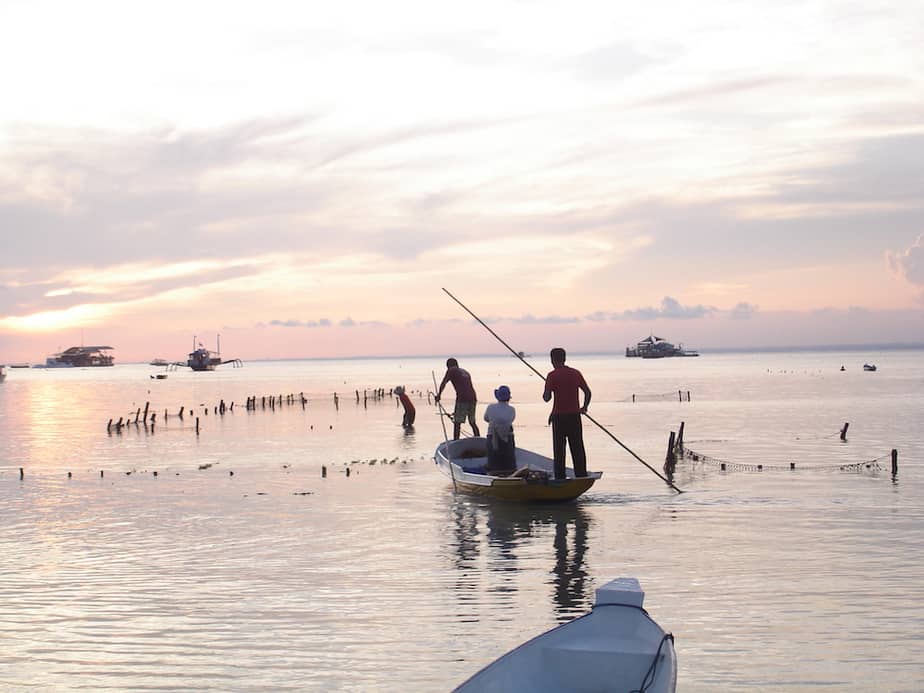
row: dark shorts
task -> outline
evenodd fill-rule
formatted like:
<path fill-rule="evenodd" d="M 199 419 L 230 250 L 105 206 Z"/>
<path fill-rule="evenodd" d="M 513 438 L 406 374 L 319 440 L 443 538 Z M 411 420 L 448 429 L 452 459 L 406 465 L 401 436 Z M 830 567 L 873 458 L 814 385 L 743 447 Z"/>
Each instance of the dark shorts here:
<path fill-rule="evenodd" d="M 475 424 L 475 412 L 476 402 L 470 402 L 456 401 L 453 416 L 453 421 L 460 424 L 464 422 L 468 419 L 471 423 Z"/>

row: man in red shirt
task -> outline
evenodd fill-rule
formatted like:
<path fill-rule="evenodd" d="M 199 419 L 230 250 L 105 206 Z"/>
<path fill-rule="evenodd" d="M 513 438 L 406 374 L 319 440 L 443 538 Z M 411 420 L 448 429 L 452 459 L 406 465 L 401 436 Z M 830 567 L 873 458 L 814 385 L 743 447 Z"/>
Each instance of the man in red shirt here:
<path fill-rule="evenodd" d="M 476 437 L 481 436 L 475 418 L 477 399 L 470 374 L 466 370 L 459 367 L 458 362 L 455 358 L 449 358 L 446 363 L 447 369 L 435 397 L 436 402 L 440 402 L 440 397 L 446 384 L 451 382 L 456 394 L 456 399 L 454 411 L 452 418 L 454 426 L 454 439 L 458 441 L 460 437 L 462 424 L 468 420 Z"/>
<path fill-rule="evenodd" d="M 549 419 L 552 426 L 553 442 L 554 470 L 556 480 L 565 478 L 565 446 L 566 440 L 570 449 L 575 475 L 579 477 L 587 476 L 585 450 L 583 445 L 581 414 L 586 412 L 591 400 L 591 392 L 581 372 L 565 365 L 566 353 L 563 348 L 558 347 L 551 349 L 550 356 L 553 370 L 547 374 L 543 398 L 547 403 L 554 396 L 553 408 Z M 584 393 L 583 405 L 579 405 L 578 390 Z"/>
<path fill-rule="evenodd" d="M 403 407 L 404 411 L 402 422 L 402 426 L 406 429 L 412 428 L 416 417 L 416 409 L 407 394 L 406 394 L 404 386 L 395 386 L 394 391 Z"/>

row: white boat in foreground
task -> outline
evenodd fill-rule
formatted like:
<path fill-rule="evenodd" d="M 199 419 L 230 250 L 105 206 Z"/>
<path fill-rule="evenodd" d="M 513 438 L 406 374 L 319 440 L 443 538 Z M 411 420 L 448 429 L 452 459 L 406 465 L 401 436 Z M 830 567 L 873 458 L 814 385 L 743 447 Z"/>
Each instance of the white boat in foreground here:
<path fill-rule="evenodd" d="M 597 589 L 595 604 L 591 612 L 528 641 L 493 662 L 455 689 L 456 693 L 528 691 L 532 693 L 597 692 L 619 692 L 672 693 L 676 690 L 677 662 L 672 634 L 665 632 L 642 607 L 644 595 L 636 578 L 618 578 Z"/>

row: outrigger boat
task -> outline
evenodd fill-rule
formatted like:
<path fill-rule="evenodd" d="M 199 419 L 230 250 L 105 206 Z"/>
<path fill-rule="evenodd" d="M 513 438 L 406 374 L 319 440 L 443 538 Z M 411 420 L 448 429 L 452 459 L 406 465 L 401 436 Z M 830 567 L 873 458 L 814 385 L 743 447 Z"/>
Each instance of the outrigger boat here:
<path fill-rule="evenodd" d="M 602 476 L 602 472 L 588 472 L 587 477 L 575 477 L 573 469 L 566 468 L 566 479 L 554 479 L 554 463 L 552 459 L 531 451 L 517 447 L 515 451 L 517 471 L 509 476 L 497 476 L 484 472 L 487 461 L 486 439 L 482 436 L 457 440 L 445 441 L 437 446 L 434 456 L 435 462 L 446 475 L 451 478 L 457 489 L 474 494 L 512 501 L 570 501 L 584 493 Z"/>
<path fill-rule="evenodd" d="M 645 691 L 649 693 L 672 693 L 676 690 L 677 661 L 672 634 L 664 631 L 643 608 L 644 594 L 636 578 L 618 578 L 597 589 L 595 603 L 591 612 L 531 639 L 493 662 L 455 689 L 455 693 L 529 691 L 533 693 L 607 691 Z"/>

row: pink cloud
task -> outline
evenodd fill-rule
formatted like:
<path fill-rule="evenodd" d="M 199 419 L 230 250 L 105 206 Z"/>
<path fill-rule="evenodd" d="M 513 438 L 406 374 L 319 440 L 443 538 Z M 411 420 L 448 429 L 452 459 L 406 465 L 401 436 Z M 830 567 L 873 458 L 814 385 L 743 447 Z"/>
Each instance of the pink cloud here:
<path fill-rule="evenodd" d="M 905 278 L 908 282 L 920 286 L 924 286 L 924 234 L 921 234 L 911 246 L 903 252 L 894 253 L 890 251 L 887 252 L 887 259 L 890 269 L 896 274 Z"/>

